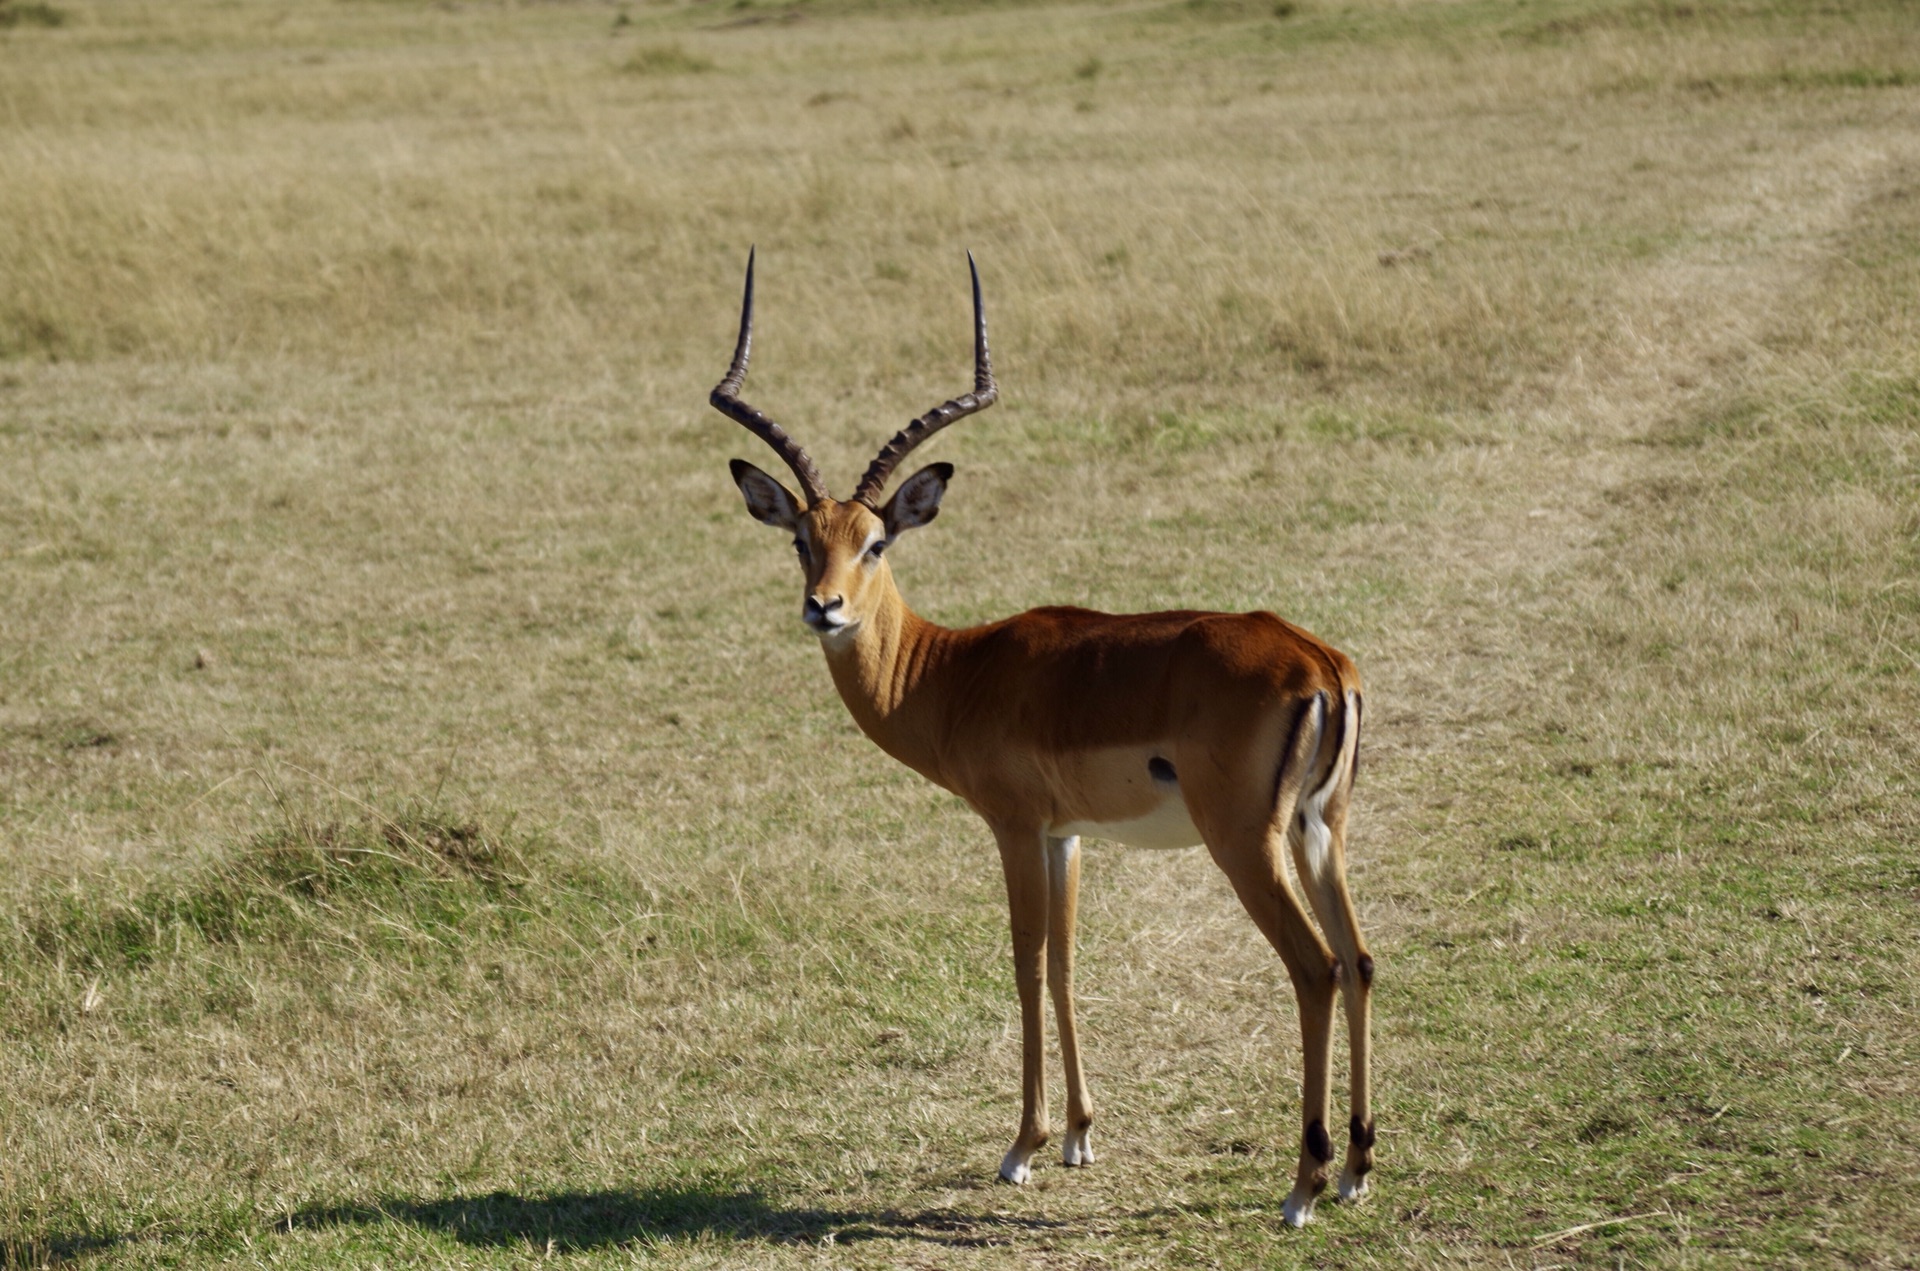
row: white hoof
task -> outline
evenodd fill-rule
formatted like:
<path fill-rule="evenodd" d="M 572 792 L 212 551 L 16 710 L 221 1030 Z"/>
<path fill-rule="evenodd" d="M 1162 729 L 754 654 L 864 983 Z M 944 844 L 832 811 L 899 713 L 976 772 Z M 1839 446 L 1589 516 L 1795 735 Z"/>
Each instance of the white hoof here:
<path fill-rule="evenodd" d="M 1002 1180 L 1012 1185 L 1024 1185 L 1030 1181 L 1031 1173 L 1028 1162 L 1030 1154 L 1022 1151 L 1017 1145 L 1007 1153 L 1000 1166 L 999 1175 Z"/>
<path fill-rule="evenodd" d="M 1090 1143 L 1090 1126 L 1077 1131 L 1068 1129 L 1062 1147 L 1062 1163 L 1070 1167 L 1092 1165 L 1096 1159 Z"/>
<path fill-rule="evenodd" d="M 1350 1172 L 1343 1171 L 1337 1183 L 1338 1195 L 1342 1202 L 1350 1203 L 1359 1200 L 1368 1193 L 1368 1181 L 1366 1175 L 1355 1175 Z"/>
<path fill-rule="evenodd" d="M 1311 1193 L 1303 1196 L 1296 1191 L 1288 1197 L 1283 1208 L 1283 1218 L 1290 1227 L 1301 1228 L 1311 1219 L 1316 1199 Z"/>

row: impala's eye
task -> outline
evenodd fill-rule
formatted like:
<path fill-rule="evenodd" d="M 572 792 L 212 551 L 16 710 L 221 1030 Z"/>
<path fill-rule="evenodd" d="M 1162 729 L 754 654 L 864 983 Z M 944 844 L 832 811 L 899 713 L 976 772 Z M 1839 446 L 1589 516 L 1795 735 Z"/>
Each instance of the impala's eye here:
<path fill-rule="evenodd" d="M 877 540 L 867 550 L 866 556 L 877 561 L 882 555 L 884 549 L 887 545 L 886 540 Z"/>

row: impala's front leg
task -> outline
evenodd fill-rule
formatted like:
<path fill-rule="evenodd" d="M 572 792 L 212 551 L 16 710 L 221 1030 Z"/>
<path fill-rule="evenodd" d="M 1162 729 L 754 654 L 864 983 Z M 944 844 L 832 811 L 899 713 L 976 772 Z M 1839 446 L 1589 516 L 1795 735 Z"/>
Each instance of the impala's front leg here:
<path fill-rule="evenodd" d="M 1094 1113 L 1085 1085 L 1078 1047 L 1073 995 L 1073 965 L 1080 864 L 1079 841 L 1076 837 L 1047 837 L 1048 910 L 1047 973 L 1059 1035 L 1068 1099 L 1066 1135 L 1062 1145 L 1062 1162 L 1068 1166 L 1090 1165 L 1095 1161 L 1089 1138 Z"/>
<path fill-rule="evenodd" d="M 1001 1162 L 1000 1177 L 1009 1183 L 1024 1184 L 1030 1179 L 1030 1159 L 1048 1140 L 1044 1070 L 1043 983 L 1048 927 L 1048 885 L 1044 835 L 1036 828 L 994 826 L 1002 861 L 1009 902 L 1015 976 L 1022 1016 L 1022 1113 L 1018 1137 Z"/>

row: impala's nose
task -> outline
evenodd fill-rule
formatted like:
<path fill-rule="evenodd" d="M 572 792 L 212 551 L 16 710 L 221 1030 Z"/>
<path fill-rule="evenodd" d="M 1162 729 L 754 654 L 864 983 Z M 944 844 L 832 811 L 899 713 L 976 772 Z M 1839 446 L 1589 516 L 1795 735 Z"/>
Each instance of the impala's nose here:
<path fill-rule="evenodd" d="M 843 597 L 837 595 L 823 600 L 820 596 L 809 595 L 804 603 L 802 619 L 805 624 L 818 634 L 830 634 L 848 625 L 843 610 Z"/>

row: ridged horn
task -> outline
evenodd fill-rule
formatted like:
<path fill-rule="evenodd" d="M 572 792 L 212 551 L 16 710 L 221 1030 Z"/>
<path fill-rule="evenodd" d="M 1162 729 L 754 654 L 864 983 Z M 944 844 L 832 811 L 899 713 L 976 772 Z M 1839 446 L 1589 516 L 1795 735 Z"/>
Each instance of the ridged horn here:
<path fill-rule="evenodd" d="M 972 392 L 945 402 L 912 421 L 883 447 L 863 475 L 852 498 L 874 509 L 880 495 L 897 464 L 909 453 L 934 433 L 952 423 L 993 404 L 997 398 L 997 386 L 992 375 L 980 280 L 973 254 L 969 251 L 968 258 L 971 275 L 975 325 L 975 384 Z"/>
<path fill-rule="evenodd" d="M 738 398 L 747 372 L 752 336 L 755 250 L 750 247 L 739 332 L 734 356 L 726 376 L 710 393 L 710 404 L 766 442 L 790 468 L 801 486 L 808 506 L 830 497 L 817 468 L 805 450 L 777 422 Z"/>

